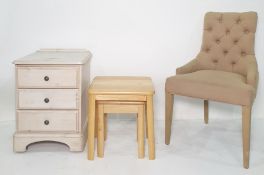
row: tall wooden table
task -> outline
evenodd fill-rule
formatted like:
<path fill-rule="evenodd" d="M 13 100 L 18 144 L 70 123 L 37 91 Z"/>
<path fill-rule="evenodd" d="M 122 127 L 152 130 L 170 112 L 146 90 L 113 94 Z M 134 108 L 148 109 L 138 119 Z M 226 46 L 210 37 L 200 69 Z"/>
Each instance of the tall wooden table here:
<path fill-rule="evenodd" d="M 144 158 L 144 127 L 143 122 L 144 118 L 143 118 L 146 113 L 146 124 L 148 140 L 149 158 L 151 160 L 155 159 L 155 148 L 154 127 L 153 104 L 153 100 L 154 90 L 151 78 L 147 77 L 136 77 L 114 76 L 99 76 L 95 77 L 88 91 L 88 101 L 89 105 L 88 114 L 88 138 L 87 142 L 88 146 L 88 159 L 93 161 L 94 157 L 95 135 L 96 134 L 98 138 L 97 145 L 97 152 L 99 157 L 103 157 L 104 139 L 106 136 L 106 124 L 103 117 L 105 113 L 138 113 L 138 131 L 139 153 L 139 158 Z M 96 117 L 98 120 L 97 122 Z"/>

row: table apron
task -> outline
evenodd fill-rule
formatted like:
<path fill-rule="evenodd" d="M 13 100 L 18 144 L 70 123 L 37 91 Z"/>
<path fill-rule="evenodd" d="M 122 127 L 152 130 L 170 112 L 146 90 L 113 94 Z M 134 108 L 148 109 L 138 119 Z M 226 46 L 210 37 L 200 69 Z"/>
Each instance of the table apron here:
<path fill-rule="evenodd" d="M 109 101 L 107 100 L 114 101 L 147 101 L 147 96 L 145 95 L 95 95 L 95 100 L 99 100 L 102 101 L 100 100 Z"/>

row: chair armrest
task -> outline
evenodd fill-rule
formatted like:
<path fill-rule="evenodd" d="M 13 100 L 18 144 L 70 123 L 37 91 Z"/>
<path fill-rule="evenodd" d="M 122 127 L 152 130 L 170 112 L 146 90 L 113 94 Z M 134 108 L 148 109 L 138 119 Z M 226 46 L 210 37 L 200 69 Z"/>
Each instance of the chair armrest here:
<path fill-rule="evenodd" d="M 252 60 L 250 62 L 247 66 L 246 79 L 246 83 L 253 86 L 253 87 L 257 89 L 258 81 L 259 74 L 258 72 L 258 68 L 256 60 L 254 56 L 251 57 L 253 58 L 248 58 Z"/>
<path fill-rule="evenodd" d="M 190 73 L 196 71 L 196 68 L 195 68 L 197 64 L 197 59 L 194 59 L 192 60 L 183 66 L 176 69 L 176 74 L 183 74 Z"/>

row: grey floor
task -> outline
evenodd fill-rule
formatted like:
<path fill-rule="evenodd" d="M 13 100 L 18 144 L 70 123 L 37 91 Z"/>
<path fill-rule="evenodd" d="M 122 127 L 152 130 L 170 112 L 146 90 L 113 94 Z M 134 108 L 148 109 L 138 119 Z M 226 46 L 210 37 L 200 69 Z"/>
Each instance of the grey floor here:
<path fill-rule="evenodd" d="M 13 153 L 12 146 L 12 136 L 14 131 L 15 125 L 13 121 L 7 122 L 0 122 L 0 174 L 3 175 L 53 175 L 58 175 L 63 174 L 68 175 L 131 175 L 148 175 L 175 174 L 184 175 L 192 174 L 199 175 L 228 175 L 242 175 L 246 174 L 255 175 L 264 175 L 264 119 L 252 119 L 251 147 L 250 170 L 242 169 L 241 120 L 210 120 L 209 125 L 205 125 L 202 120 L 182 120 L 174 121 L 171 144 L 168 146 L 164 144 L 164 121 L 155 121 L 156 147 L 156 160 L 152 161 L 148 160 L 147 146 L 146 149 L 146 159 L 137 159 L 136 125 L 134 120 L 123 120 L 109 119 L 109 133 L 105 149 L 105 158 L 97 158 L 93 161 L 86 160 L 86 151 L 78 153 L 69 152 L 66 145 L 55 143 L 44 143 L 31 145 L 26 153 Z"/>

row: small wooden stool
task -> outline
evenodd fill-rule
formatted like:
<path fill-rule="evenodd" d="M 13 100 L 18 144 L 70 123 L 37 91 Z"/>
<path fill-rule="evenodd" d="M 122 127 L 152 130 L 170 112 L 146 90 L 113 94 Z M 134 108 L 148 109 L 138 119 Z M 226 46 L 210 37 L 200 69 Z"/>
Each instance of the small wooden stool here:
<path fill-rule="evenodd" d="M 153 107 L 153 98 L 154 90 L 151 79 L 148 77 L 95 77 L 88 91 L 89 112 L 88 113 L 88 157 L 89 161 L 94 159 L 94 141 L 95 133 L 97 136 L 97 153 L 99 157 L 104 157 L 104 141 L 106 138 L 107 133 L 106 114 L 109 113 L 137 113 L 137 122 L 138 152 L 138 158 L 144 158 L 144 117 L 146 113 L 146 124 L 148 140 L 149 155 L 149 159 L 151 160 L 155 159 L 155 149 L 154 130 Z M 95 126 L 98 124 L 98 127 Z"/>
<path fill-rule="evenodd" d="M 98 119 L 97 123 L 94 125 L 98 124 L 95 131 L 95 133 L 97 129 L 97 153 L 98 157 L 103 157 L 104 155 L 104 140 L 106 139 L 107 133 L 107 118 L 106 114 L 109 113 L 136 113 L 137 115 L 137 129 L 138 149 L 138 158 L 144 158 L 145 153 L 144 146 L 144 123 L 145 103 L 143 102 L 131 102 L 111 101 L 100 101 L 96 104 L 97 106 L 96 116 Z"/>

